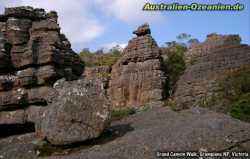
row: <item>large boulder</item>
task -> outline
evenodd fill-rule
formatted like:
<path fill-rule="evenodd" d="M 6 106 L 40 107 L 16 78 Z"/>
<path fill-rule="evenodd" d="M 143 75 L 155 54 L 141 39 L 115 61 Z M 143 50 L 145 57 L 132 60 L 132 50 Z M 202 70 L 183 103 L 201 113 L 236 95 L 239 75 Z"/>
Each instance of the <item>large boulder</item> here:
<path fill-rule="evenodd" d="M 44 142 L 35 141 L 35 134 L 20 135 L 11 137 L 4 139 L 0 139 L 0 157 L 11 159 L 36 158 L 51 159 L 125 159 L 159 159 L 156 155 L 156 151 L 171 152 L 180 152 L 193 151 L 198 153 L 201 152 L 246 152 L 250 153 L 250 124 L 242 122 L 224 114 L 220 114 L 201 108 L 193 108 L 179 112 L 175 112 L 165 107 L 155 107 L 145 112 L 141 112 L 118 121 L 114 121 L 101 138 L 94 140 L 89 146 L 85 143 L 78 147 L 66 147 L 66 149 L 60 149 L 60 147 L 50 147 L 42 148 Z M 227 159 L 231 157 L 219 158 L 222 159 Z M 40 149 L 34 148 L 38 146 L 41 147 Z M 57 138 L 57 134 L 55 134 L 54 138 Z M 191 157 L 195 159 L 199 157 Z M 181 157 L 176 157 L 177 159 Z"/>
<path fill-rule="evenodd" d="M 106 127 L 108 126 L 110 117 L 109 103 L 105 96 L 105 91 L 102 86 L 102 82 L 98 80 L 92 80 L 78 79 L 80 80 L 68 82 L 63 80 L 60 80 L 54 84 L 56 91 L 57 91 L 54 95 L 55 98 L 52 103 L 44 113 L 41 123 L 40 132 L 38 129 L 38 135 L 43 138 L 46 138 L 51 144 L 58 145 L 62 145 L 69 144 L 95 138 L 99 136 Z"/>
<path fill-rule="evenodd" d="M 174 112 L 164 107 L 159 108 L 154 108 L 146 112 L 139 113 L 112 124 L 110 130 L 115 137 L 108 142 L 100 144 L 84 149 L 82 149 L 78 152 L 58 157 L 58 156 L 47 157 L 46 159 L 78 159 L 82 158 L 87 159 L 112 159 L 110 158 L 119 159 L 155 159 L 162 158 L 156 156 L 156 152 L 198 152 L 196 153 L 202 152 L 250 152 L 250 141 L 249 143 L 250 135 L 250 127 L 249 123 L 245 123 L 222 114 L 215 113 L 206 109 L 198 108 L 194 108 L 180 112 Z M 187 159 L 187 157 L 170 157 L 174 159 L 183 158 Z M 221 156 L 220 159 L 226 159 L 231 157 L 222 158 Z M 189 157 L 197 159 L 198 157 Z"/>

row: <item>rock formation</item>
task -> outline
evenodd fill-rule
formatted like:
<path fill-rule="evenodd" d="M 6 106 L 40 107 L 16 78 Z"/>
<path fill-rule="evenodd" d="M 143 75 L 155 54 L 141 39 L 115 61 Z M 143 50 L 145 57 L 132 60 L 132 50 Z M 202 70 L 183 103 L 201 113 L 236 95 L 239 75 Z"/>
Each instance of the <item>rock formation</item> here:
<path fill-rule="evenodd" d="M 108 96 L 107 91 L 108 87 L 109 89 L 109 84 L 111 73 L 111 67 L 109 66 L 98 66 L 94 67 L 85 67 L 83 75 L 84 78 L 90 80 L 98 79 L 102 81 L 102 84 L 105 90 L 107 96 Z"/>
<path fill-rule="evenodd" d="M 30 7 L 18 7 L 14 8 L 5 8 L 5 15 L 0 15 L 0 124 L 23 124 L 27 122 L 34 122 L 40 115 L 40 110 L 45 109 L 41 106 L 46 106 L 50 101 L 49 92 L 54 90 L 52 87 L 55 81 L 63 77 L 69 80 L 74 79 L 81 75 L 83 66 L 78 55 L 71 50 L 71 45 L 65 36 L 60 33 L 60 28 L 57 22 L 57 12 L 51 12 L 47 13 L 42 9 L 34 9 Z"/>
<path fill-rule="evenodd" d="M 72 144 L 73 143 L 87 140 L 99 137 L 105 128 L 109 125 L 110 117 L 110 107 L 109 102 L 105 96 L 105 89 L 103 88 L 102 81 L 98 79 L 95 80 L 79 79 L 76 81 L 68 81 L 61 80 L 57 81 L 54 85 L 56 92 L 50 96 L 55 98 L 48 109 L 43 113 L 41 123 L 37 125 L 39 126 L 37 132 L 40 138 L 46 138 L 51 144 L 58 145 Z"/>
<path fill-rule="evenodd" d="M 166 107 L 154 107 L 150 110 L 141 112 L 117 121 L 113 121 L 110 126 L 110 107 L 112 103 L 113 109 L 136 108 L 147 105 L 162 105 L 164 97 L 165 76 L 162 67 L 162 59 L 160 50 L 151 35 L 150 27 L 146 24 L 141 26 L 133 33 L 138 36 L 130 40 L 120 59 L 111 67 L 105 66 L 86 68 L 84 73 L 82 72 L 83 66 L 78 55 L 73 52 L 69 42 L 65 36 L 60 33 L 56 12 L 45 13 L 44 9 L 34 9 L 30 7 L 18 7 L 16 8 L 7 8 L 4 15 L 0 15 L 0 126 L 1 130 L 0 134 L 9 133 L 5 126 L 23 126 L 31 123 L 35 128 L 35 132 L 23 135 L 10 136 L 6 138 L 0 138 L 0 158 L 16 159 L 21 158 L 40 158 L 42 147 L 46 144 L 45 148 L 46 154 L 52 153 L 52 156 L 44 156 L 48 159 L 61 158 L 109 159 L 113 158 L 122 159 L 126 158 L 137 159 L 143 158 L 147 159 L 156 158 L 156 151 L 170 151 L 181 152 L 190 151 L 197 152 L 201 151 L 216 152 L 229 151 L 250 152 L 250 124 L 242 122 L 224 114 L 214 113 L 203 108 L 195 107 L 177 113 Z M 238 68 L 250 64 L 250 47 L 246 45 L 241 45 L 239 36 L 232 35 L 226 36 L 212 34 L 207 39 L 204 43 L 194 45 L 187 53 L 191 62 L 187 69 L 178 82 L 175 97 L 179 109 L 199 104 L 198 103 L 201 98 L 217 91 L 217 79 L 223 77 L 225 71 Z M 79 143 L 73 146 L 67 144 Z M 54 145 L 68 145 L 56 147 Z M 45 140 L 39 141 L 37 137 Z M 47 146 L 53 149 L 47 149 Z"/>
<path fill-rule="evenodd" d="M 9 137 L 5 139 L 0 139 L 0 155 L 8 159 L 17 159 L 30 158 L 34 159 L 38 158 L 49 159 L 160 159 L 156 155 L 156 151 L 173 152 L 188 152 L 193 151 L 198 153 L 202 151 L 213 152 L 246 152 L 250 153 L 250 124 L 232 118 L 224 114 L 217 113 L 200 108 L 194 108 L 178 112 L 171 111 L 165 107 L 159 107 L 133 115 L 122 120 L 112 123 L 109 131 L 114 137 L 109 140 L 110 135 L 107 142 L 98 142 L 88 147 L 84 144 L 82 150 L 81 147 L 73 148 L 69 152 L 68 148 L 63 151 L 59 149 L 46 149 L 45 152 L 41 151 L 35 150 L 33 142 L 35 137 L 32 133 L 23 135 Z M 46 157 L 41 155 L 47 154 L 52 150 L 52 154 Z M 222 159 L 227 159 L 231 157 L 215 157 Z M 186 157 L 176 157 L 176 159 L 180 158 L 187 159 Z M 40 156 L 37 156 L 37 152 L 41 152 Z M 245 159 L 249 157 L 241 157 Z M 200 158 L 198 157 L 190 157 L 193 158 Z"/>
<path fill-rule="evenodd" d="M 188 55 L 190 63 L 186 70 L 177 83 L 177 88 L 174 96 L 177 103 L 177 109 L 181 109 L 190 107 L 195 105 L 199 105 L 199 103 L 204 97 L 208 97 L 217 92 L 219 87 L 218 86 L 218 80 L 224 76 L 226 71 L 238 69 L 245 66 L 250 64 L 250 47 L 247 45 L 240 44 L 241 38 L 237 35 L 222 35 L 212 34 L 208 35 L 207 39 L 204 43 L 198 44 L 193 45 L 186 54 Z"/>
<path fill-rule="evenodd" d="M 128 46 L 124 50 L 120 59 L 113 65 L 111 73 L 111 78 L 109 92 L 110 99 L 112 103 L 112 107 L 115 109 L 120 109 L 128 107 L 135 107 L 144 106 L 153 102 L 160 103 L 164 96 L 164 92 L 163 88 L 165 79 L 164 74 L 161 68 L 162 66 L 162 62 L 160 50 L 157 45 L 155 41 L 150 34 L 150 29 L 148 25 L 144 24 L 137 29 L 134 33 L 138 36 L 129 41 Z"/>

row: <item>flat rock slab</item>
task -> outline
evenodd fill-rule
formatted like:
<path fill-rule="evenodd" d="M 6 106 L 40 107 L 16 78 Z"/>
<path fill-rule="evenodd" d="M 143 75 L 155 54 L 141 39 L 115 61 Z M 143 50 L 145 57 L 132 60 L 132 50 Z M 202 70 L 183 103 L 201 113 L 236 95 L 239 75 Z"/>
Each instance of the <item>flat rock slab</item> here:
<path fill-rule="evenodd" d="M 2 139 L 0 139 L 0 158 L 3 159 L 29 159 L 27 158 L 33 159 L 37 158 L 37 156 L 35 150 L 35 145 L 31 142 L 33 142 L 35 138 L 35 134 L 33 133 L 29 133 L 31 134 L 19 135 L 10 137 Z"/>
<path fill-rule="evenodd" d="M 198 151 L 202 150 L 211 151 L 243 151 L 250 152 L 250 124 L 239 121 L 225 115 L 216 113 L 200 108 L 194 108 L 177 113 L 172 111 L 167 108 L 162 107 L 160 108 L 154 108 L 146 112 L 142 112 L 131 116 L 120 121 L 113 122 L 111 127 L 117 127 L 111 131 L 115 131 L 118 135 L 120 132 L 120 136 L 111 141 L 101 144 L 95 145 L 89 148 L 81 149 L 73 153 L 66 155 L 43 157 L 46 159 L 122 159 L 152 159 L 157 158 L 155 155 L 156 151 Z M 0 148 L 0 156 L 2 152 L 3 144 Z M 126 132 L 126 126 L 131 128 Z M 12 149 L 10 145 L 9 149 Z"/>
<path fill-rule="evenodd" d="M 157 158 L 155 155 L 156 151 L 173 151 L 177 152 L 190 151 L 201 151 L 199 150 L 213 151 L 240 150 L 245 151 L 249 150 L 249 146 L 247 144 L 250 138 L 250 125 L 231 118 L 222 114 L 217 114 L 201 108 L 196 108 L 178 113 L 172 111 L 165 108 L 156 108 L 156 109 L 136 115 L 130 117 L 122 121 L 115 123 L 116 124 L 130 124 L 134 129 L 123 136 L 103 145 L 98 145 L 91 148 L 83 150 L 78 153 L 63 157 L 50 157 L 49 159 L 92 159 L 108 159 L 112 158 L 117 159 L 150 159 Z"/>

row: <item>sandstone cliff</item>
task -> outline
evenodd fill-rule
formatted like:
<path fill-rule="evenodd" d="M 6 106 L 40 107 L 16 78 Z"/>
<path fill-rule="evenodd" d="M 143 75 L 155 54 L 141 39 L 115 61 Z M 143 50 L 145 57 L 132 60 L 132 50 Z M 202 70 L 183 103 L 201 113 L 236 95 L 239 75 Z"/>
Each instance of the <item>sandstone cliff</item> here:
<path fill-rule="evenodd" d="M 241 38 L 237 35 L 222 35 L 212 34 L 208 35 L 207 39 L 204 43 L 198 44 L 193 45 L 186 54 L 187 54 L 189 62 L 190 63 L 186 70 L 177 83 L 177 87 L 176 91 L 174 95 L 177 105 L 177 109 L 181 109 L 199 105 L 200 101 L 205 97 L 208 97 L 217 92 L 219 88 L 218 84 L 218 80 L 224 77 L 226 71 L 235 70 L 250 64 L 250 47 L 247 45 L 240 44 Z"/>
<path fill-rule="evenodd" d="M 164 97 L 164 86 L 165 78 L 164 74 L 162 70 L 162 60 L 160 50 L 157 45 L 155 41 L 150 34 L 150 27 L 146 24 L 141 26 L 133 33 L 138 36 L 129 41 L 128 45 L 123 52 L 121 58 L 113 65 L 111 73 L 111 77 L 109 93 L 110 99 L 112 103 L 114 109 L 119 109 L 131 107 L 135 107 L 144 106 L 153 102 L 161 103 L 161 101 Z"/>

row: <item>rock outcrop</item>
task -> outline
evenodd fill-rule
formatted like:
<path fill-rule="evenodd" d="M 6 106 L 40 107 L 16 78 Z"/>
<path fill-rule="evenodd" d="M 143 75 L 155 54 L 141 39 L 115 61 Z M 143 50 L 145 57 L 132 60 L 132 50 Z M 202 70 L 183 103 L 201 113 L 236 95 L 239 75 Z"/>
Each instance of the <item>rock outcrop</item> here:
<path fill-rule="evenodd" d="M 198 153 L 202 151 L 211 152 L 246 152 L 250 153 L 250 127 L 249 123 L 245 123 L 230 117 L 224 114 L 220 114 L 201 108 L 194 108 L 178 112 L 174 112 L 164 107 L 159 108 L 154 108 L 145 112 L 139 113 L 119 121 L 113 122 L 108 130 L 114 137 L 109 140 L 110 136 L 105 137 L 106 143 L 98 142 L 94 145 L 87 147 L 83 145 L 84 149 L 78 148 L 60 150 L 52 149 L 55 152 L 50 156 L 41 158 L 48 159 L 112 159 L 159 159 L 156 155 L 156 151 L 171 152 L 180 152 L 193 151 Z M 35 151 L 34 148 L 32 134 L 27 135 L 17 136 L 0 140 L 0 154 L 5 158 L 11 159 L 24 158 L 40 158 L 35 154 L 39 152 L 44 155 L 42 151 Z M 227 159 L 231 157 L 218 157 L 221 159 Z M 185 157 L 176 157 L 176 159 L 181 158 L 187 158 Z M 44 153 L 48 153 L 48 149 Z M 193 158 L 200 158 L 198 157 L 190 157 Z"/>
<path fill-rule="evenodd" d="M 110 106 L 109 102 L 106 98 L 105 93 L 105 89 L 103 88 L 102 81 L 96 80 L 79 79 L 76 81 L 68 81 L 60 80 L 55 83 L 54 86 L 56 90 L 55 94 L 51 95 L 55 98 L 48 109 L 43 113 L 41 122 L 37 131 L 39 137 L 46 138 L 51 144 L 56 145 L 64 145 L 87 140 L 95 138 L 99 136 L 108 125 L 110 120 Z"/>
<path fill-rule="evenodd" d="M 164 74 L 162 70 L 162 62 L 160 50 L 157 45 L 155 41 L 150 34 L 150 27 L 146 24 L 142 26 L 140 26 L 134 33 L 138 36 L 129 41 L 128 46 L 124 50 L 120 59 L 113 65 L 111 73 L 111 79 L 110 83 L 109 94 L 113 109 L 121 109 L 131 107 L 135 107 L 144 106 L 153 102 L 157 103 L 161 103 L 161 101 L 164 97 L 164 90 L 163 90 L 165 78 Z"/>
<path fill-rule="evenodd" d="M 212 112 L 205 109 L 195 108 L 178 113 L 170 111 L 165 108 L 158 108 L 136 115 L 114 124 L 118 126 L 129 124 L 133 128 L 133 132 L 128 130 L 126 134 L 116 140 L 100 146 L 95 146 L 86 150 L 83 150 L 79 153 L 66 156 L 61 159 L 80 158 L 93 159 L 97 159 L 101 158 L 106 159 L 114 158 L 119 159 L 158 159 L 156 152 L 199 152 L 203 151 L 210 152 L 219 152 L 224 151 L 249 152 L 249 140 L 250 136 L 249 132 L 250 128 L 249 124 L 231 118 L 225 115 Z M 49 159 L 56 159 L 56 157 L 49 157 Z M 177 159 L 181 157 L 171 157 Z M 198 156 L 193 158 L 199 158 Z M 229 158 L 227 157 L 223 159 Z M 116 146 L 121 145 L 123 146 Z"/>
<path fill-rule="evenodd" d="M 174 95 L 177 105 L 177 109 L 182 109 L 190 107 L 195 105 L 199 105 L 200 101 L 205 97 L 209 97 L 218 91 L 219 87 L 218 85 L 218 81 L 225 76 L 225 71 L 235 70 L 250 64 L 250 47 L 247 45 L 240 44 L 241 38 L 237 35 L 222 35 L 212 34 L 208 35 L 207 39 L 204 43 L 198 44 L 193 45 L 186 54 L 188 55 L 190 64 L 186 70 L 177 83 L 177 87 L 176 91 Z"/>
<path fill-rule="evenodd" d="M 0 15 L 0 120 L 0 124 L 23 124 L 27 122 L 34 122 L 39 116 L 40 112 L 50 101 L 49 91 L 54 91 L 52 87 L 55 81 L 63 77 L 69 80 L 75 79 L 82 74 L 83 65 L 80 60 L 79 56 L 71 50 L 71 45 L 65 36 L 60 33 L 60 28 L 57 22 L 57 12 L 51 12 L 47 13 L 42 9 L 34 9 L 30 7 L 17 7 L 15 8 L 5 8 L 5 15 Z"/>
<path fill-rule="evenodd" d="M 109 87 L 109 83 L 111 74 L 111 67 L 109 66 L 97 66 L 95 67 L 85 67 L 83 75 L 84 78 L 89 80 L 93 80 L 98 79 L 102 81 L 102 84 L 105 90 L 107 97 L 108 95 L 107 91 Z"/>

